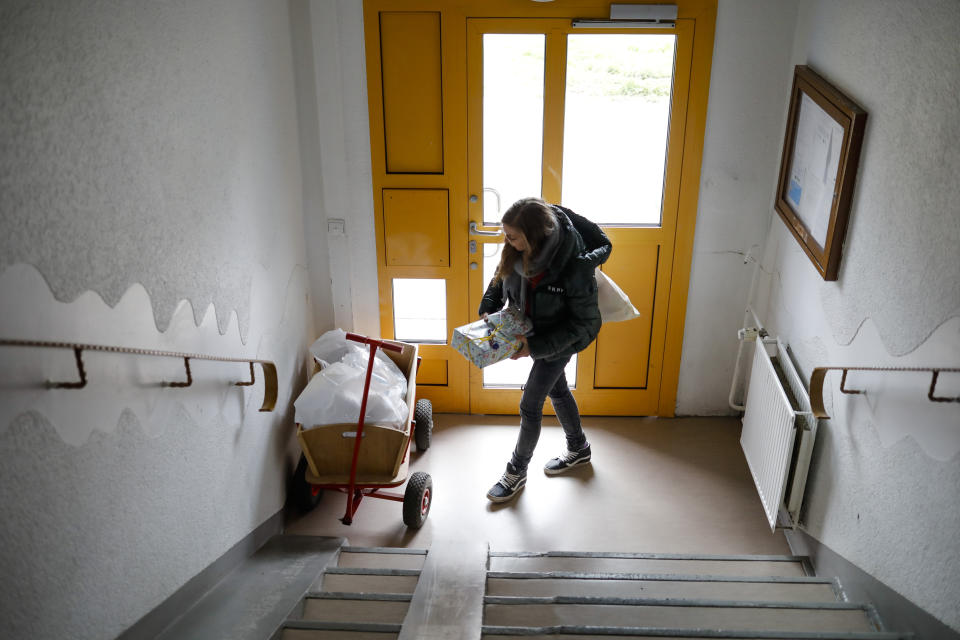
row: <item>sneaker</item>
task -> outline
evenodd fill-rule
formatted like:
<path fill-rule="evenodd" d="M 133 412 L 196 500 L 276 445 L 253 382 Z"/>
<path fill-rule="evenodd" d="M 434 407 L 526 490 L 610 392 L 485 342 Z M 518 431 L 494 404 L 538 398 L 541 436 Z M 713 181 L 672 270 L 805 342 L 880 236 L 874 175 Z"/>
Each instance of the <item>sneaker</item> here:
<path fill-rule="evenodd" d="M 585 464 L 590 462 L 591 456 L 591 450 L 588 443 L 584 448 L 578 451 L 573 451 L 567 450 L 560 456 L 552 459 L 547 462 L 544 468 L 544 472 L 548 475 L 556 475 L 565 472 L 574 467 Z"/>
<path fill-rule="evenodd" d="M 499 481 L 488 491 L 487 496 L 489 500 L 495 503 L 505 502 L 513 498 L 524 486 L 526 482 L 526 471 L 519 471 L 510 463 L 508 463 L 505 472 Z"/>

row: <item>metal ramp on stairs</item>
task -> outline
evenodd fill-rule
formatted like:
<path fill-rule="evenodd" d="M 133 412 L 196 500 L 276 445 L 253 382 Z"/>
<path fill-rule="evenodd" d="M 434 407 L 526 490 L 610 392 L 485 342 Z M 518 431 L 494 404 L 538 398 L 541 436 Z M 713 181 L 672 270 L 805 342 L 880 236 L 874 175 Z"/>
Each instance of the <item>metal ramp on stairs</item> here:
<path fill-rule="evenodd" d="M 485 546 L 450 542 L 425 550 L 342 547 L 335 566 L 328 567 L 277 632 L 272 640 L 481 640 L 555 639 L 560 640 L 599 640 L 603 638 L 742 638 L 780 640 L 890 640 L 910 637 L 885 631 L 871 605 L 847 602 L 837 580 L 813 576 L 805 558 L 789 556 L 734 556 L 579 552 L 488 552 Z"/>
<path fill-rule="evenodd" d="M 484 543 L 434 543 L 429 551 L 392 548 L 342 548 L 335 566 L 327 568 L 278 632 L 273 636 L 273 640 L 437 640 L 449 638 L 479 640 L 487 559 L 487 547 Z"/>

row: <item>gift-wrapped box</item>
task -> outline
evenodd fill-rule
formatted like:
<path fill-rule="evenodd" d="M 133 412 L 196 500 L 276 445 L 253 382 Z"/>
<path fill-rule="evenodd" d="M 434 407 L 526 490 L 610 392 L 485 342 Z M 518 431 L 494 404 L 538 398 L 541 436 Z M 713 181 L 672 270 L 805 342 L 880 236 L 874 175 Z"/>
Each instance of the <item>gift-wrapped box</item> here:
<path fill-rule="evenodd" d="M 517 309 L 509 307 L 499 312 L 489 314 L 487 318 L 454 329 L 451 345 L 475 365 L 481 368 L 509 358 L 519 349 L 522 343 L 520 337 L 528 333 L 532 327 L 531 321 Z"/>

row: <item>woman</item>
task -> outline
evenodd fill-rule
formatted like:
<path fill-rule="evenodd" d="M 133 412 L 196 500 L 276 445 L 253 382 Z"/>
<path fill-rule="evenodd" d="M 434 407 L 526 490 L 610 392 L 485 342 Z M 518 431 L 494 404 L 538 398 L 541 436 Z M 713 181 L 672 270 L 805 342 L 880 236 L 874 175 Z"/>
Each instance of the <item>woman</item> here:
<path fill-rule="evenodd" d="M 514 497 L 525 485 L 527 468 L 539 438 L 544 401 L 548 395 L 566 436 L 567 451 L 547 462 L 544 469 L 548 475 L 555 475 L 591 461 L 591 449 L 582 428 L 577 404 L 569 389 L 564 370 L 572 356 L 586 347 L 594 340 L 601 326 L 594 269 L 608 259 L 612 248 L 609 239 L 597 225 L 566 208 L 549 204 L 539 198 L 525 198 L 513 204 L 501 219 L 506 241 L 497 270 L 483 297 L 479 310 L 481 316 L 500 310 L 508 303 L 524 312 L 532 320 L 533 328 L 513 358 L 531 356 L 534 360 L 520 403 L 521 428 L 515 449 L 502 477 L 488 492 L 487 497 L 494 502 L 504 502 Z"/>

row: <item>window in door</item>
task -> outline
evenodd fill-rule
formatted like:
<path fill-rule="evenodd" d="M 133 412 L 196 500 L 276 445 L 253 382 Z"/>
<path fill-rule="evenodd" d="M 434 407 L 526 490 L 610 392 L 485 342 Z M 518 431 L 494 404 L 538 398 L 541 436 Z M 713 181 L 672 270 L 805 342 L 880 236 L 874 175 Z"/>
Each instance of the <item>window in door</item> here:
<path fill-rule="evenodd" d="M 543 100 L 545 36 L 541 34 L 520 33 L 516 34 L 483 34 L 483 119 L 488 125 L 483 128 L 484 224 L 496 225 L 508 206 L 520 198 L 540 193 L 543 138 Z"/>
<path fill-rule="evenodd" d="M 669 127 L 675 41 L 675 34 L 574 34 L 567 35 L 567 51 L 563 153 L 562 201 L 565 205 L 603 225 L 659 226 L 661 222 L 665 164 Z"/>

